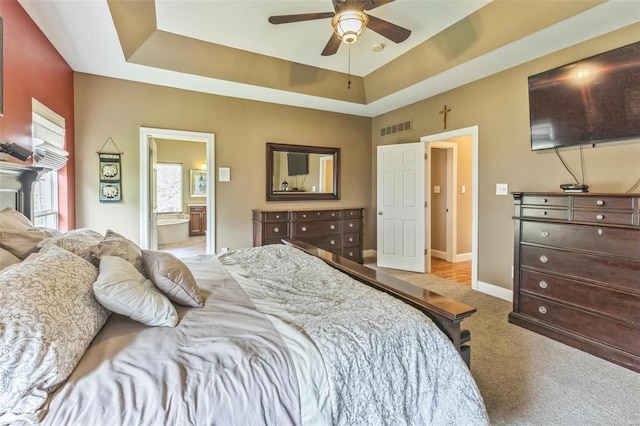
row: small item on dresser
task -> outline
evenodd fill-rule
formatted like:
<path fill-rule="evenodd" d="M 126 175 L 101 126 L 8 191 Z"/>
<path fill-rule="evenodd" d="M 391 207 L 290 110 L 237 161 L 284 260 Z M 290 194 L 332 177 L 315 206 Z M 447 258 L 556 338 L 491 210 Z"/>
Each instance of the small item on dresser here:
<path fill-rule="evenodd" d="M 560 187 L 564 192 L 577 193 L 579 193 L 588 192 L 589 185 L 579 184 L 561 184 Z"/>

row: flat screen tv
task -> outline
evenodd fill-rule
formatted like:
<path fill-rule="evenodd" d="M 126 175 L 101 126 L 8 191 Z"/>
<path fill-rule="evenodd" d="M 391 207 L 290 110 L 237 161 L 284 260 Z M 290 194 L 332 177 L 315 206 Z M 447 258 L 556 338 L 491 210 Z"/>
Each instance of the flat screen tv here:
<path fill-rule="evenodd" d="M 591 144 L 640 138 L 640 41 L 626 46 L 528 77 L 531 136 L 531 150 L 538 150 L 585 144 Z"/>
<path fill-rule="evenodd" d="M 308 154 L 304 153 L 295 153 L 289 152 L 287 154 L 288 174 L 289 176 L 304 175 L 308 174 Z"/>

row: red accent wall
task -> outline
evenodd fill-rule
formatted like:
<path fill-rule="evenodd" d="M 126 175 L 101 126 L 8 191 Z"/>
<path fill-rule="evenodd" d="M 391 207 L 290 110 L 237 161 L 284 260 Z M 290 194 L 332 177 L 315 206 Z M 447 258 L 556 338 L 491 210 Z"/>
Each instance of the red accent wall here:
<path fill-rule="evenodd" d="M 16 0 L 0 0 L 0 15 L 3 19 L 4 40 L 3 47 L 3 110 L 4 116 L 0 118 L 0 140 L 13 142 L 32 149 L 32 98 L 34 98 L 61 116 L 65 118 L 65 149 L 70 153 L 69 164 L 59 172 L 59 190 L 60 230 L 67 230 L 75 227 L 74 118 L 73 72 L 71 68 Z"/>

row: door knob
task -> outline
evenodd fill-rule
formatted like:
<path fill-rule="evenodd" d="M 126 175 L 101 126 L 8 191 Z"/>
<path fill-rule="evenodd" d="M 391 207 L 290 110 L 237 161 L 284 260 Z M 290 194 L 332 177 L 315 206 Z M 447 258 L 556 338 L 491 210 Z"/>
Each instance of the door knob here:
<path fill-rule="evenodd" d="M 378 215 L 383 215 L 383 213 L 384 212 L 380 211 L 379 210 Z"/>

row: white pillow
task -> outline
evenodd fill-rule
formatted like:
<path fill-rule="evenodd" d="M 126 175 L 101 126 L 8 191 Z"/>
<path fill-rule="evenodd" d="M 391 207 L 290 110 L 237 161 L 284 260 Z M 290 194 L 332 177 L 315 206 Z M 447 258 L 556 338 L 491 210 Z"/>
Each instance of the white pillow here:
<path fill-rule="evenodd" d="M 171 300 L 182 305 L 194 307 L 201 307 L 205 304 L 195 279 L 192 273 L 185 264 L 172 254 L 168 252 L 158 251 L 142 250 L 142 257 L 145 268 L 154 284 Z"/>
<path fill-rule="evenodd" d="M 90 343 L 108 318 L 109 313 L 95 299 L 92 292 L 92 285 L 97 276 L 97 267 L 60 247 L 54 247 L 41 255 L 12 266 L 0 274 L 0 425 L 23 419 L 34 423 L 46 408 L 45 403 L 49 394 L 55 390 L 70 374 Z"/>
<path fill-rule="evenodd" d="M 0 247 L 0 270 L 4 269 L 4 268 L 13 264 L 19 263 L 21 260 L 10 252 Z"/>
<path fill-rule="evenodd" d="M 93 289 L 96 299 L 106 308 L 116 313 L 127 316 L 136 321 L 149 326 L 176 326 L 178 318 L 176 310 L 169 299 L 157 289 L 150 279 L 145 279 L 143 275 L 137 270 L 133 264 L 118 256 L 101 256 L 98 279 L 93 285 Z"/>

